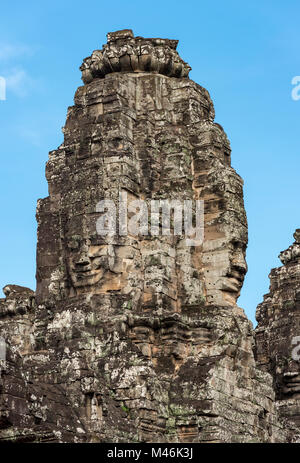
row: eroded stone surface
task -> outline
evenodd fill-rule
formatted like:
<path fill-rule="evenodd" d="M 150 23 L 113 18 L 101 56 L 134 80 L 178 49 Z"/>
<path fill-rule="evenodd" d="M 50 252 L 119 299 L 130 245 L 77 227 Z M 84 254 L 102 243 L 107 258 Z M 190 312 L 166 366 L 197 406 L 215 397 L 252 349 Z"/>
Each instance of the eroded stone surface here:
<path fill-rule="evenodd" d="M 270 289 L 268 294 L 264 296 L 264 300 L 257 308 L 256 316 L 258 323 L 256 330 L 256 351 L 257 363 L 262 369 L 271 373 L 273 377 L 277 403 L 283 417 L 299 426 L 300 422 L 300 358 L 299 354 L 300 334 L 300 232 L 298 228 L 294 234 L 295 242 L 286 250 L 281 252 L 279 257 L 284 266 L 273 269 L 270 274 Z"/>
<path fill-rule="evenodd" d="M 50 152 L 46 170 L 50 196 L 38 201 L 37 287 L 35 296 L 28 290 L 15 291 L 12 285 L 5 287 L 6 299 L 0 300 L 0 334 L 7 342 L 7 360 L 1 364 L 0 440 L 113 442 L 271 442 L 288 440 L 288 434 L 279 421 L 270 374 L 257 369 L 254 358 L 252 326 L 236 303 L 246 271 L 247 222 L 243 202 L 243 181 L 231 166 L 229 142 L 222 127 L 214 121 L 213 104 L 207 91 L 188 78 L 189 67 L 176 53 L 177 40 L 134 38 L 130 30 L 108 34 L 108 44 L 85 60 L 82 67 L 84 85 L 77 90 L 74 105 L 68 109 L 63 143 L 57 150 Z M 96 228 L 98 200 L 108 198 L 118 202 L 120 194 L 126 194 L 129 202 L 140 199 L 204 200 L 204 242 L 198 246 L 186 246 L 185 236 L 117 235 L 112 237 L 98 236 Z"/>

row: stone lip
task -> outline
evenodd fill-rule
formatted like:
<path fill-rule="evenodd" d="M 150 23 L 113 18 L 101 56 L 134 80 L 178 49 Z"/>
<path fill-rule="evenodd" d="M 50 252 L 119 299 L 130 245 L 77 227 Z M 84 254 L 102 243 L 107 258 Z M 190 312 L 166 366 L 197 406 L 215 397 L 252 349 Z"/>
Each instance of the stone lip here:
<path fill-rule="evenodd" d="M 95 50 L 90 57 L 85 58 L 80 68 L 82 72 L 82 80 L 86 84 L 97 78 L 102 78 L 107 74 L 115 72 L 132 72 L 141 73 L 143 72 L 160 74 L 178 78 L 187 77 L 191 68 L 188 64 L 181 59 L 176 49 L 178 41 L 169 39 L 153 38 L 134 37 L 132 30 L 127 29 L 119 31 L 107 33 L 107 43 L 103 46 L 102 50 Z"/>

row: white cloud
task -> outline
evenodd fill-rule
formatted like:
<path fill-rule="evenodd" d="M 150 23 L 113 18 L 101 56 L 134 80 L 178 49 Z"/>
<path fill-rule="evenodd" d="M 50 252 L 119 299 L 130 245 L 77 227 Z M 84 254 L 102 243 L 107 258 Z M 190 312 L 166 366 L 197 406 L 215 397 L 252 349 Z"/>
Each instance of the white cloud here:
<path fill-rule="evenodd" d="M 32 55 L 34 51 L 33 48 L 23 44 L 16 44 L 0 42 L 0 76 L 4 78 L 5 80 L 7 95 L 11 92 L 18 97 L 23 98 L 34 88 L 36 88 L 37 84 L 29 75 L 27 71 L 22 66 L 17 63 L 23 58 Z"/>
<path fill-rule="evenodd" d="M 0 43 L 0 62 L 7 61 L 8 61 L 15 58 L 26 55 L 26 56 L 31 55 L 32 55 L 33 51 L 33 49 L 26 45 L 16 44 L 4 43 Z"/>
<path fill-rule="evenodd" d="M 13 68 L 8 71 L 2 72 L 1 74 L 5 79 L 7 92 L 12 92 L 17 96 L 23 98 L 27 96 L 31 89 L 35 87 L 35 82 L 21 66 L 17 68 Z"/>

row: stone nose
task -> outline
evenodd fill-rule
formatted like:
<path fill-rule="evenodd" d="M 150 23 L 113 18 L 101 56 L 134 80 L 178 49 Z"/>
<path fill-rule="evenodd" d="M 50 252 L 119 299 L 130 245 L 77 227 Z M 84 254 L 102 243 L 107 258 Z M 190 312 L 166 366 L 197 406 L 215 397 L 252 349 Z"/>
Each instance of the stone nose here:
<path fill-rule="evenodd" d="M 236 254 L 232 259 L 231 263 L 232 267 L 232 269 L 243 275 L 245 275 L 247 271 L 248 267 L 243 255 L 237 256 Z"/>
<path fill-rule="evenodd" d="M 246 262 L 242 261 L 243 260 L 237 261 L 233 260 L 232 263 L 233 267 L 237 270 L 238 270 L 242 273 L 246 273 L 247 271 L 247 266 Z"/>

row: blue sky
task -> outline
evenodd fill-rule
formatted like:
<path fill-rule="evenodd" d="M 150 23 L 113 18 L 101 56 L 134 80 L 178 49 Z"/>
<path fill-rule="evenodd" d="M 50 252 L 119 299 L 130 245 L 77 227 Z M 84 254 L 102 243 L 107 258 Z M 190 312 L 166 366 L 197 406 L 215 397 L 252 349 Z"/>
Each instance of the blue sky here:
<path fill-rule="evenodd" d="M 247 257 L 249 269 L 239 302 L 253 322 L 256 306 L 268 290 L 270 269 L 279 265 L 278 253 L 290 245 L 295 228 L 300 227 L 299 212 L 299 136 L 300 102 L 292 100 L 292 78 L 300 74 L 300 31 L 299 27 L 300 5 L 298 1 L 266 0 L 246 2 L 234 1 L 191 1 L 179 2 L 166 0 L 146 2 L 126 0 L 80 2 L 76 1 L 14 1 L 1 4 L 0 27 L 0 75 L 7 79 L 6 101 L 0 101 L 1 166 L 0 185 L 1 224 L 0 233 L 0 287 L 13 283 L 35 288 L 35 262 L 36 230 L 35 211 L 37 199 L 48 195 L 44 171 L 49 151 L 60 145 L 67 107 L 73 104 L 74 91 L 81 83 L 79 67 L 83 58 L 106 42 L 106 32 L 130 27 L 136 35 L 179 39 L 178 52 L 192 67 L 191 78 L 208 89 L 215 104 L 217 122 L 222 124 L 232 144 L 232 165 L 245 181 L 245 202 L 249 225 L 249 243 Z"/>

